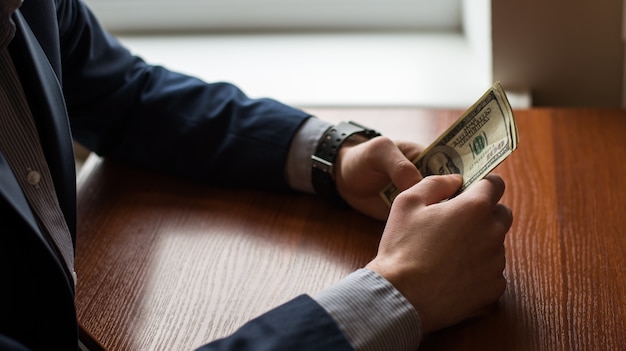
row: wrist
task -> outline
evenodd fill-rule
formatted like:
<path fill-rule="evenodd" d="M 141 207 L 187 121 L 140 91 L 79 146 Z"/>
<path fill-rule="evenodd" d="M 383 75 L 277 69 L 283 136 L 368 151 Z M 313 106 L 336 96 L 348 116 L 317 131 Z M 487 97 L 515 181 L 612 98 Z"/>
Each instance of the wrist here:
<path fill-rule="evenodd" d="M 380 135 L 378 132 L 353 122 L 342 122 L 334 126 L 329 127 L 324 133 L 319 141 L 314 154 L 312 156 L 312 167 L 311 171 L 313 187 L 316 193 L 338 203 L 344 203 L 337 190 L 335 179 L 335 167 L 341 147 L 345 145 L 367 140 Z"/>
<path fill-rule="evenodd" d="M 403 264 L 377 256 L 374 260 L 370 261 L 364 268 L 372 271 L 379 275 L 391 284 L 408 302 L 420 316 L 421 322 L 422 332 L 429 333 L 432 329 L 429 323 L 430 321 L 429 316 L 425 314 L 425 310 L 423 301 L 427 300 L 428 292 L 423 291 L 424 279 L 421 274 L 414 272 L 409 273 L 412 269 L 404 267 L 407 269 L 399 268 Z M 431 276 L 430 280 L 434 279 Z"/>

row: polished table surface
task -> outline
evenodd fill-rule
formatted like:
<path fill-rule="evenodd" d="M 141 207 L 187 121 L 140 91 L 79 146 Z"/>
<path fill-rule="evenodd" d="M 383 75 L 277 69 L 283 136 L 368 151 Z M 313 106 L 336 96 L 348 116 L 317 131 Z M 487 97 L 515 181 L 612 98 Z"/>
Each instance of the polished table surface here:
<path fill-rule="evenodd" d="M 311 195 L 220 188 L 186 182 L 164 175 L 155 175 L 131 166 L 91 157 L 78 178 L 79 230 L 76 253 L 76 269 L 79 277 L 76 304 L 81 328 L 109 350 L 188 350 L 230 333 L 246 321 L 302 293 L 314 294 L 366 263 L 374 256 L 384 224 L 349 210 L 339 209 Z M 518 149 L 495 170 L 508 184 L 502 201 L 514 211 L 514 222 L 506 240 L 508 288 L 492 312 L 425 337 L 420 350 L 626 350 L 626 111 L 587 109 L 532 109 L 515 111 L 520 139 Z M 309 110 L 329 121 L 354 120 L 378 129 L 391 138 L 429 144 L 458 117 L 462 111 L 391 109 L 313 109 Z"/>

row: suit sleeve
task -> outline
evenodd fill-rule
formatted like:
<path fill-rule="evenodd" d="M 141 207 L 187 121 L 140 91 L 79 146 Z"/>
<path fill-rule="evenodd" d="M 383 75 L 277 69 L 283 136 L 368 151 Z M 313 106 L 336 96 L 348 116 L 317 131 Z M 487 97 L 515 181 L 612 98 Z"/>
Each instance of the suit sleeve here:
<path fill-rule="evenodd" d="M 10 338 L 7 336 L 0 334 L 0 350 L 9 351 L 28 351 L 28 348 L 14 340 L 15 339 Z"/>
<path fill-rule="evenodd" d="M 247 323 L 229 337 L 217 340 L 200 348 L 196 351 L 223 351 L 228 350 L 249 351 L 290 351 L 294 350 L 307 351 L 327 350 L 332 351 L 348 351 L 353 349 L 332 318 L 326 313 L 324 309 L 308 296 L 303 295 Z"/>
<path fill-rule="evenodd" d="M 163 171 L 196 179 L 229 184 L 285 187 L 285 164 L 291 139 L 308 114 L 270 99 L 250 99 L 234 85 L 222 82 L 208 84 L 200 80 L 148 64 L 128 51 L 114 38 L 103 30 L 86 6 L 80 0 L 58 0 L 57 7 L 61 45 L 63 88 L 74 137 L 79 142 L 99 154 L 116 157 Z"/>

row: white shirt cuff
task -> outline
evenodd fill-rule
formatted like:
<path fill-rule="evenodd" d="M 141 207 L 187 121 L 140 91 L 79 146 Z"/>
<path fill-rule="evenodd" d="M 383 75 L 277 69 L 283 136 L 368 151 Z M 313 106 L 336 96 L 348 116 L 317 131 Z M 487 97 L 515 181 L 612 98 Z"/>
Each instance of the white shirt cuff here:
<path fill-rule="evenodd" d="M 421 340 L 421 324 L 417 312 L 404 296 L 385 279 L 373 271 L 366 269 L 360 269 L 313 297 L 335 320 L 344 334 L 356 350 L 409 350 L 414 351 L 418 347 Z"/>
<path fill-rule="evenodd" d="M 289 150 L 286 167 L 287 180 L 292 189 L 309 193 L 314 193 L 311 174 L 312 170 L 312 162 L 311 157 L 314 153 L 318 143 L 323 134 L 332 124 L 313 117 L 306 120 L 299 129 L 293 139 Z"/>

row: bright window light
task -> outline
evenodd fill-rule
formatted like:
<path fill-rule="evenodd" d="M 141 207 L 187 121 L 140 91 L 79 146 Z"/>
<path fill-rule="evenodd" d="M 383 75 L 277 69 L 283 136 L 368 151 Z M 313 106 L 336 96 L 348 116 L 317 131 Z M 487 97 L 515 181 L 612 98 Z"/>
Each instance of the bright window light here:
<path fill-rule="evenodd" d="M 170 30 L 193 31 L 254 30 L 411 30 L 436 31 L 460 31 L 462 21 L 461 0 L 296 0 L 171 0 L 86 0 L 87 4 L 96 12 L 105 26 L 114 31 L 156 31 Z"/>

